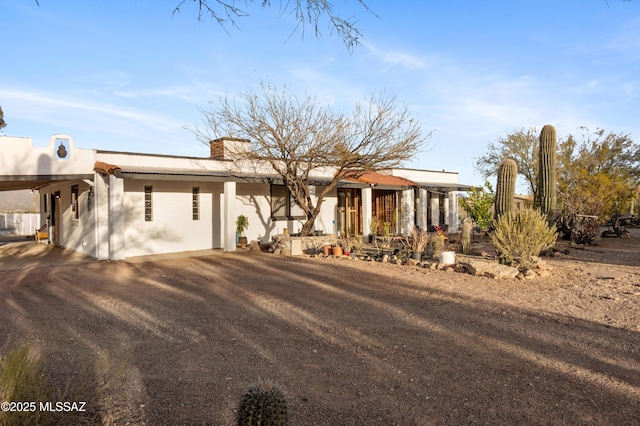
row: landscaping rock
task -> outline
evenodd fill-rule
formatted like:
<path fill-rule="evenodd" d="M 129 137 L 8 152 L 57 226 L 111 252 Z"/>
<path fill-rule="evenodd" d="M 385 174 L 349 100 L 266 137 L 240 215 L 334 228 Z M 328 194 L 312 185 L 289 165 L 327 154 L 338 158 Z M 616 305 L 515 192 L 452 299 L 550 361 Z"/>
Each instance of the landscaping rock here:
<path fill-rule="evenodd" d="M 250 242 L 249 249 L 250 252 L 261 252 L 261 248 L 259 243 L 255 240 L 254 240 Z"/>
<path fill-rule="evenodd" d="M 513 278 L 517 277 L 519 273 L 518 269 L 492 261 L 481 259 L 470 259 L 465 262 L 464 266 L 472 275 L 481 276 L 485 276 L 495 278 Z"/>
<path fill-rule="evenodd" d="M 419 263 L 419 261 L 415 259 L 409 258 L 411 259 L 407 259 L 406 264 L 408 266 L 417 266 Z"/>

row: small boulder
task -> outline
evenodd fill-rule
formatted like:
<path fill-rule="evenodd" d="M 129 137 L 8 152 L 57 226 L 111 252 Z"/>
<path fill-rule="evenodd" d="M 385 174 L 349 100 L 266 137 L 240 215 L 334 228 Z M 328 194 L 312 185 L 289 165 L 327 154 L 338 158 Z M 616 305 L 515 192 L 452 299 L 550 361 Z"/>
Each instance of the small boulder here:
<path fill-rule="evenodd" d="M 501 278 L 514 278 L 518 276 L 519 272 L 517 268 L 497 263 L 498 262 L 482 259 L 471 259 L 466 262 L 464 266 L 471 274 L 478 276 L 485 276 L 498 279 Z"/>
<path fill-rule="evenodd" d="M 415 259 L 411 258 L 410 258 L 406 260 L 406 265 L 409 266 L 417 266 L 419 263 L 419 261 Z"/>

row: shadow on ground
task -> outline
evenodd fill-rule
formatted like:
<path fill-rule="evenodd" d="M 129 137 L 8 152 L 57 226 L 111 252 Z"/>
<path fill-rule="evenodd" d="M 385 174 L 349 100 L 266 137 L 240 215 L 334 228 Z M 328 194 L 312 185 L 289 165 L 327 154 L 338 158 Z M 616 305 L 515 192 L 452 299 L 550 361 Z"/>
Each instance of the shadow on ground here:
<path fill-rule="evenodd" d="M 462 284 L 458 290 L 446 290 L 436 283 L 443 273 L 431 270 L 404 277 L 402 271 L 394 278 L 380 272 L 381 263 L 367 271 L 347 265 L 330 265 L 305 259 L 281 258 L 269 255 L 227 254 L 214 256 L 131 264 L 122 262 L 4 271 L 0 292 L 0 347 L 5 354 L 10 348 L 27 344 L 44 354 L 52 367 L 69 372 L 82 359 L 97 359 L 123 374 L 101 403 L 102 422 L 120 424 L 234 424 L 234 412 L 242 392 L 260 377 L 278 380 L 289 393 L 292 425 L 483 424 L 632 424 L 640 417 L 640 332 L 550 312 L 472 296 Z M 492 280 L 477 278 L 471 285 L 493 286 Z"/>

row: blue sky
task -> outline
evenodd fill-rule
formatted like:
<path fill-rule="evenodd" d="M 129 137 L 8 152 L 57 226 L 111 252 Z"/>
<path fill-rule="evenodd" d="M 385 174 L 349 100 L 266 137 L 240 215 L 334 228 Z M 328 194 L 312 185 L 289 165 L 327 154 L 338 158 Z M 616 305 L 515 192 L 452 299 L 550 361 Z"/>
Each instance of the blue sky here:
<path fill-rule="evenodd" d="M 479 185 L 483 180 L 473 172 L 473 159 L 485 153 L 487 143 L 518 129 L 554 124 L 560 137 L 579 133 L 578 126 L 630 134 L 636 141 L 640 136 L 640 1 L 600 0 L 477 0 L 367 1 L 376 16 L 367 12 L 352 0 L 333 2 L 344 16 L 355 16 L 366 40 L 350 54 L 340 39 L 321 22 L 322 38 L 316 38 L 311 30 L 296 32 L 293 16 L 279 13 L 279 1 L 270 10 L 248 5 L 251 16 L 238 19 L 239 29 L 228 27 L 227 32 L 210 19 L 198 21 L 196 7 L 188 1 L 177 16 L 171 13 L 180 0 L 112 0 L 92 1 L 40 0 L 39 8 L 33 0 L 0 0 L 0 37 L 2 41 L 0 75 L 0 101 L 7 124 L 5 135 L 32 137 L 36 145 L 45 145 L 53 133 L 69 133 L 77 147 L 192 156 L 208 156 L 208 149 L 183 127 L 200 124 L 202 115 L 199 109 L 227 94 L 257 90 L 262 81 L 288 86 L 296 94 L 308 93 L 338 109 L 350 110 L 354 104 L 373 92 L 394 93 L 420 122 L 425 133 L 434 131 L 427 148 L 408 167 L 460 172 L 459 182 Z"/>

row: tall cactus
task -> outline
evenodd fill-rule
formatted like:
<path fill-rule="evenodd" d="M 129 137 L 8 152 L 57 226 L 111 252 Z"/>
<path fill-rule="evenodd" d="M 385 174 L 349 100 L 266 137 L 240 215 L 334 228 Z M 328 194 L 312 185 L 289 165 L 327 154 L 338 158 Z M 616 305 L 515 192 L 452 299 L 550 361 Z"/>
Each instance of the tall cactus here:
<path fill-rule="evenodd" d="M 461 248 L 462 254 L 469 254 L 470 251 L 471 239 L 472 224 L 471 220 L 466 220 L 463 224 L 461 239 Z"/>
<path fill-rule="evenodd" d="M 551 125 L 545 125 L 541 131 L 539 141 L 539 162 L 538 185 L 538 194 L 540 207 L 543 214 L 547 216 L 548 220 L 552 222 L 556 204 L 556 129 Z"/>
<path fill-rule="evenodd" d="M 511 211 L 511 207 L 513 203 L 513 199 L 515 192 L 516 179 L 518 170 L 516 161 L 512 159 L 505 159 L 502 163 L 498 171 L 498 175 L 495 198 L 495 216 L 496 218 Z"/>

